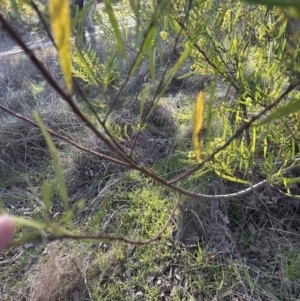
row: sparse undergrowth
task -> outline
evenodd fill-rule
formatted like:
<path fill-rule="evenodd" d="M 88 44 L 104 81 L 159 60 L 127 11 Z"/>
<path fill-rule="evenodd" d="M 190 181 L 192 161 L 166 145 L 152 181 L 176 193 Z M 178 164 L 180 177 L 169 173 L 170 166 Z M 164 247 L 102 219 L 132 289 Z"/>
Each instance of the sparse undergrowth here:
<path fill-rule="evenodd" d="M 133 246 L 122 243 L 78 244 L 70 242 L 66 244 L 53 243 L 49 246 L 30 245 L 10 250 L 1 259 L 3 270 L 1 282 L 6 284 L 1 287 L 1 298 L 5 300 L 15 300 L 24 296 L 29 300 L 73 300 L 74 296 L 84 299 L 103 300 L 235 300 L 279 300 L 284 297 L 293 300 L 294 293 L 299 290 L 297 270 L 293 268 L 299 261 L 296 244 L 288 246 L 281 238 L 280 233 L 271 228 L 280 217 L 279 213 L 294 210 L 294 204 L 286 200 L 277 204 L 278 214 L 266 207 L 257 207 L 252 199 L 225 202 L 215 201 L 212 206 L 208 203 L 190 199 L 185 199 L 167 231 L 159 241 L 145 246 Z M 70 195 L 74 201 L 74 218 L 79 232 L 96 234 L 103 232 L 138 239 L 151 237 L 163 226 L 177 197 L 135 172 L 117 169 L 89 155 L 83 155 L 66 145 L 62 145 L 58 148 Z M 190 145 L 193 94 L 183 96 L 182 92 L 162 100 L 161 118 L 152 120 L 151 126 L 173 137 L 167 142 L 167 149 L 162 155 L 152 154 L 156 159 L 153 169 L 166 176 L 172 176 L 185 169 Z M 38 202 L 42 192 L 41 185 L 45 179 L 55 184 L 55 175 L 48 166 L 36 162 L 36 166 L 27 166 L 25 179 L 22 169 L 8 178 L 2 177 L 1 198 L 11 213 L 44 217 L 42 205 Z M 208 175 L 203 179 L 196 178 L 182 184 L 190 189 L 201 186 L 203 191 L 221 193 L 229 184 L 216 179 L 214 175 Z M 104 146 L 98 145 L 92 135 L 88 134 L 79 123 L 77 127 L 71 119 L 63 132 L 87 143 L 94 149 Z M 53 201 L 50 217 L 55 222 L 61 209 L 59 202 Z M 114 122 L 124 124 L 127 118 L 132 119 L 127 110 Z M 23 139 L 15 140 L 14 136 L 7 136 L 6 141 L 18 143 L 15 149 L 22 147 Z M 107 201 L 101 225 L 97 212 L 101 212 L 103 199 Z M 51 110 L 57 117 L 64 116 L 62 107 L 58 116 L 54 98 Z M 281 225 L 283 231 L 288 226 L 296 226 L 287 221 Z M 17 235 L 25 235 L 28 229 L 17 229 Z M 147 144 L 143 144 L 144 154 L 148 154 Z M 58 192 L 52 191 L 54 200 L 59 197 Z M 63 120 L 56 119 L 60 129 Z M 38 147 L 42 153 L 46 151 L 45 147 Z M 182 102 L 183 97 L 191 100 Z M 43 155 L 41 162 L 46 162 Z M 86 199 L 82 204 L 79 199 Z"/>
<path fill-rule="evenodd" d="M 179 208 L 161 239 L 141 247 L 120 242 L 80 243 L 68 240 L 49 244 L 29 243 L 9 250 L 0 257 L 0 299 L 7 300 L 187 300 L 297 300 L 300 292 L 299 247 L 297 232 L 300 228 L 299 217 L 300 210 L 297 201 L 284 195 L 281 186 L 271 185 L 237 200 L 216 200 L 211 202 L 182 197 Z M 155 91 L 149 70 L 142 63 L 137 75 L 130 79 L 123 96 L 108 119 L 106 126 L 126 152 L 130 153 L 134 147 L 132 158 L 167 179 L 171 179 L 195 164 L 192 149 L 192 123 L 196 93 L 202 88 L 215 97 L 212 137 L 208 137 L 206 127 L 200 135 L 205 146 L 223 134 L 230 136 L 235 129 L 230 123 L 241 112 L 231 104 L 237 99 L 236 91 L 222 80 L 210 73 L 173 79 L 154 112 L 136 137 L 141 116 L 140 111 L 141 101 L 136 94 L 137 90 L 146 96 L 143 100 L 144 110 L 151 108 L 151 100 Z M 69 228 L 80 233 L 118 235 L 137 240 L 152 237 L 163 227 L 178 196 L 174 193 L 141 174 L 83 152 L 55 138 L 54 142 L 59 156 L 73 211 Z M 0 197 L 5 209 L 17 216 L 24 216 L 46 220 L 58 225 L 62 223 L 63 209 L 56 176 L 51 158 L 42 134 L 23 121 L 19 121 L 0 112 Z M 46 126 L 92 150 L 114 157 L 113 153 L 87 129 L 36 73 L 23 54 L 6 59 L 0 58 L 0 66 L 6 71 L 0 75 L 0 103 L 27 117 L 31 117 L 33 107 L 38 110 Z M 189 190 L 212 194 L 224 194 L 241 189 L 242 185 L 230 182 L 209 170 L 203 175 L 180 180 L 180 185 Z M 84 95 L 102 119 L 118 89 L 104 85 L 113 79 L 114 84 L 123 79 L 121 72 L 102 79 L 102 93 L 85 78 L 87 85 L 83 86 Z M 38 54 L 55 78 L 62 81 L 55 54 L 50 50 Z M 100 130 L 101 126 L 77 93 L 75 99 L 81 109 Z M 47 195 L 45 182 L 50 183 L 51 209 L 45 208 L 43 198 Z M 170 54 L 166 51 L 167 60 L 160 59 L 156 69 L 158 77 L 162 75 Z M 16 237 L 22 237 L 31 232 L 31 228 L 17 226 Z M 136 50 L 129 47 L 133 40 L 130 36 L 127 53 L 134 55 Z M 187 62 L 180 70 L 184 75 L 192 62 Z M 123 66 L 116 60 L 112 65 L 114 71 Z M 292 192 L 299 195 L 297 185 L 290 185 Z M 236 175 L 240 178 L 249 178 L 249 173 Z M 222 153 L 222 160 L 227 158 L 229 153 Z M 238 112 L 233 118 L 232 107 Z M 241 158 L 236 150 L 236 158 Z"/>

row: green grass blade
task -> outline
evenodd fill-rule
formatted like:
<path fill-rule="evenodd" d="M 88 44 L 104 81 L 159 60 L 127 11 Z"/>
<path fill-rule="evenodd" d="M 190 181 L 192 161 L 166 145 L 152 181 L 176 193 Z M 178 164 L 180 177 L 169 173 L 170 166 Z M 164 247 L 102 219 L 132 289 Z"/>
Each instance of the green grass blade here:
<path fill-rule="evenodd" d="M 56 226 L 51 223 L 46 222 L 41 220 L 36 220 L 25 218 L 12 216 L 12 218 L 13 222 L 26 226 L 40 230 L 48 231 L 49 232 L 56 235 L 63 234 L 70 234 L 72 233 L 62 227 L 60 227 Z"/>
<path fill-rule="evenodd" d="M 142 121 L 143 116 L 145 103 L 147 98 L 149 87 L 150 86 L 145 86 L 142 92 L 142 97 L 141 99 L 140 112 L 139 120 L 140 126 Z"/>
<path fill-rule="evenodd" d="M 139 9 L 140 3 L 139 1 L 129 0 L 130 5 L 135 17 L 136 17 L 137 21 L 137 23 L 141 22 L 139 20 L 140 16 Z"/>
<path fill-rule="evenodd" d="M 218 73 L 216 73 L 212 82 L 209 100 L 208 104 L 207 117 L 207 141 L 208 141 L 207 145 L 209 148 L 210 143 L 208 142 L 212 141 L 212 127 L 213 115 L 214 117 L 213 111 L 215 99 L 215 94 L 217 79 Z M 210 150 L 209 151 L 210 153 Z"/>
<path fill-rule="evenodd" d="M 256 126 L 253 126 L 252 131 L 252 136 L 251 151 L 252 155 L 254 155 L 256 148 L 256 143 L 257 137 Z"/>
<path fill-rule="evenodd" d="M 117 52 L 115 51 L 108 59 L 106 66 L 105 73 L 105 77 L 106 79 L 104 83 L 104 90 L 106 91 L 108 86 L 110 85 L 115 78 L 114 75 L 115 68 L 116 64 Z"/>
<path fill-rule="evenodd" d="M 187 59 L 189 56 L 192 50 L 192 49 L 191 45 L 186 45 L 185 49 L 181 55 L 178 60 L 170 71 L 167 75 L 166 78 L 166 82 L 168 82 L 174 75 L 182 65 Z"/>
<path fill-rule="evenodd" d="M 191 47 L 186 46 L 185 50 L 184 51 L 181 55 L 177 62 L 176 62 L 174 66 L 167 75 L 165 81 L 167 83 L 163 88 L 159 94 L 155 103 L 152 107 L 147 117 L 148 118 L 151 116 L 158 103 L 162 96 L 164 94 L 170 83 L 172 78 L 188 57 L 191 51 Z"/>
<path fill-rule="evenodd" d="M 149 56 L 149 60 L 150 70 L 152 81 L 155 88 L 156 86 L 156 82 L 155 65 L 155 58 L 156 56 L 155 51 L 155 47 L 151 47 L 148 52 Z"/>
<path fill-rule="evenodd" d="M 154 37 L 156 29 L 156 25 L 153 23 L 150 27 L 142 43 L 141 48 L 135 61 L 130 71 L 130 76 L 133 76 L 143 57 L 146 51 L 151 45 L 152 40 Z"/>

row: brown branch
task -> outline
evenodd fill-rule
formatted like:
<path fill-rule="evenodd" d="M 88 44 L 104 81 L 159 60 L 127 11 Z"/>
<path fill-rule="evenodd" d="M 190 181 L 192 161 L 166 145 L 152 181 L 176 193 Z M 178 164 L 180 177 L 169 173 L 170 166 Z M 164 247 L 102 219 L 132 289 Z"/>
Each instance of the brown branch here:
<path fill-rule="evenodd" d="M 40 11 L 36 4 L 35 5 L 34 1 L 30 0 L 30 4 L 31 4 L 33 8 L 36 12 L 44 27 L 46 31 L 48 36 L 56 50 L 58 50 L 57 46 L 51 33 L 45 21 L 44 20 Z M 87 99 L 82 91 L 82 90 L 77 82 L 77 81 L 73 76 L 73 78 L 72 80 L 75 87 L 80 96 L 85 102 L 90 110 L 94 115 L 99 123 L 101 124 L 102 122 L 99 117 L 98 115 Z M 98 87 L 101 92 L 102 92 L 106 100 L 108 99 L 107 97 L 107 93 L 102 88 L 100 84 L 98 84 Z M 86 66 L 87 64 L 83 55 L 83 61 L 84 59 Z"/>
<path fill-rule="evenodd" d="M 230 199 L 243 196 L 261 187 L 267 183 L 266 180 L 264 180 L 256 184 L 236 193 L 229 194 L 223 195 L 211 195 L 201 194 L 189 191 L 169 183 L 164 179 L 160 177 L 156 174 L 147 169 L 141 168 L 140 171 L 152 178 L 163 185 L 180 193 L 194 198 L 203 199 L 214 200 L 222 198 L 223 200 Z M 69 139 L 49 129 L 47 129 L 49 133 L 53 136 L 57 137 L 86 152 L 96 156 L 102 159 L 105 159 L 112 162 L 128 167 L 133 167 L 126 163 L 110 157 L 94 151 L 84 147 Z M 1 109 L 16 117 L 29 123 L 36 127 L 39 127 L 35 122 L 31 120 L 0 105 L 0 109 Z"/>
<path fill-rule="evenodd" d="M 83 146 L 68 138 L 51 130 L 47 128 L 46 129 L 50 135 L 58 138 L 66 142 L 71 145 L 75 146 L 78 149 L 95 156 L 101 159 L 104 159 L 114 163 L 119 164 L 123 166 L 130 167 L 130 165 L 122 161 L 118 160 L 114 158 L 100 153 L 92 150 Z M 32 120 L 21 115 L 7 108 L 2 105 L 0 105 L 0 109 L 34 126 L 35 127 L 39 128 L 38 124 Z"/>
<path fill-rule="evenodd" d="M 35 3 L 34 1 L 30 0 L 29 1 L 30 4 L 37 14 L 44 28 L 45 29 L 48 36 L 51 41 L 56 49 L 57 49 L 57 47 L 52 35 L 49 28 L 46 23 L 38 7 Z"/>
<path fill-rule="evenodd" d="M 67 94 L 58 84 L 43 65 L 34 54 L 32 50 L 30 50 L 15 31 L 0 13 L 0 22 L 2 23 L 3 27 L 12 37 L 19 45 L 24 51 L 33 63 L 40 71 L 44 77 L 49 83 L 62 97 L 70 106 L 75 114 L 83 121 L 88 128 L 92 130 L 97 137 L 101 139 L 104 143 L 122 159 L 133 167 L 139 169 L 139 165 L 128 157 L 125 153 L 115 146 L 115 144 L 97 129 L 92 123 L 82 112 L 78 107 L 74 101 L 72 100 L 71 95 Z"/>

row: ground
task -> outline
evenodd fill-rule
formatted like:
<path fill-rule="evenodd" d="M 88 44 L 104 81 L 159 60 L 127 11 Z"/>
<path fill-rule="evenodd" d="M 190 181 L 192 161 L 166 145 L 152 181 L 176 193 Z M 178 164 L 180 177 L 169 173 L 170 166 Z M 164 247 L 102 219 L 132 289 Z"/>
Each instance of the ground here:
<path fill-rule="evenodd" d="M 146 245 L 136 245 L 120 242 L 101 241 L 97 242 L 82 241 L 28 242 L 16 247 L 12 247 L 0 255 L 0 300 L 222 300 L 238 301 L 251 300 L 297 300 L 300 292 L 299 211 L 298 201 L 284 196 L 279 187 L 265 186 L 261 190 L 238 199 L 206 201 L 181 196 L 136 171 L 121 167 L 81 151 L 61 140 L 54 138 L 69 196 L 69 205 L 73 211 L 69 224 L 61 222 L 64 212 L 51 155 L 40 131 L 0 110 L 0 198 L 6 211 L 12 215 L 37 219 L 63 226 L 82 234 L 105 234 L 118 235 L 135 240 L 147 239 L 155 235 L 165 224 L 176 201 L 180 198 L 179 206 L 161 239 Z M 195 99 L 199 90 L 208 89 L 212 79 L 208 77 L 194 76 L 173 82 L 138 137 L 134 158 L 169 180 L 193 164 L 187 157 L 192 148 L 192 123 Z M 112 152 L 85 127 L 38 73 L 24 53 L 6 54 L 0 61 L 0 104 L 32 119 L 32 108 L 37 109 L 45 125 L 65 136 L 89 148 L 113 156 Z M 109 119 L 109 128 L 125 150 L 130 151 L 134 138 L 134 126 L 140 117 L 140 107 L 135 98 L 137 87 L 150 85 L 147 99 L 151 99 L 151 82 L 138 75 L 130 84 L 122 100 L 122 106 L 118 106 Z M 196 189 L 206 194 L 225 194 L 242 189 L 243 185 L 233 184 L 211 173 L 180 182 L 181 186 L 192 191 Z M 34 51 L 58 82 L 63 82 L 53 46 Z M 97 89 L 80 82 L 88 99 L 94 106 L 100 116 L 108 104 Z M 32 232 L 32 228 L 17 225 L 16 238 L 24 237 Z M 228 87 L 220 81 L 216 95 L 222 100 Z M 80 108 L 93 119 L 84 103 L 76 93 L 75 99 Z M 139 75 L 144 74 L 149 70 L 140 70 Z M 47 194 L 51 204 L 46 205 Z M 7 45 L 14 45 L 8 40 Z M 150 105 L 146 100 L 145 107 Z M 110 93 L 115 93 L 112 87 Z"/>

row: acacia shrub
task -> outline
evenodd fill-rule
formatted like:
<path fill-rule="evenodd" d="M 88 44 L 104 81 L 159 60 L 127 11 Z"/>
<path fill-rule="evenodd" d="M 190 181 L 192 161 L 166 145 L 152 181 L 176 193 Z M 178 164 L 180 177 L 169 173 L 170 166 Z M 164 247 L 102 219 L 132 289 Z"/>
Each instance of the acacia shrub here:
<path fill-rule="evenodd" d="M 180 11 L 185 11 L 184 2 L 178 1 L 177 6 L 179 10 L 174 12 L 175 18 L 183 30 L 186 40 L 186 45 L 192 41 L 194 46 L 191 53 L 193 61 L 192 69 L 198 74 L 217 78 L 216 82 L 222 80 L 227 82 L 229 87 L 225 93 L 224 99 L 218 99 L 214 96 L 215 86 L 208 88 L 206 119 L 208 129 L 203 148 L 204 152 L 208 154 L 223 144 L 243 124 L 277 98 L 294 79 L 300 66 L 297 62 L 299 58 L 299 32 L 295 31 L 291 32 L 291 19 L 286 12 L 275 7 L 248 4 L 243 1 L 229 1 L 218 6 L 218 1 L 194 1 L 187 19 Z M 220 176 L 230 181 L 247 184 L 257 180 L 257 178 L 266 177 L 272 182 L 284 183 L 288 187 L 289 183 L 296 181 L 296 175 L 287 175 L 283 171 L 295 163 L 294 159 L 299 151 L 299 113 L 295 113 L 268 124 L 252 123 L 249 129 L 238 140 L 234 140 L 230 146 L 215 156 L 213 161 L 209 163 L 199 173 L 200 175 L 210 169 Z M 299 101 L 300 97 L 299 91 L 295 90 L 281 102 L 280 106 L 293 102 Z M 223 125 L 216 131 L 210 127 L 212 120 L 218 120 Z"/>

